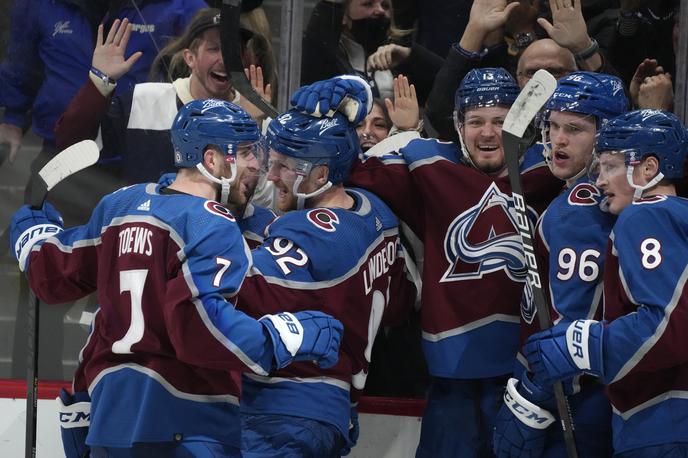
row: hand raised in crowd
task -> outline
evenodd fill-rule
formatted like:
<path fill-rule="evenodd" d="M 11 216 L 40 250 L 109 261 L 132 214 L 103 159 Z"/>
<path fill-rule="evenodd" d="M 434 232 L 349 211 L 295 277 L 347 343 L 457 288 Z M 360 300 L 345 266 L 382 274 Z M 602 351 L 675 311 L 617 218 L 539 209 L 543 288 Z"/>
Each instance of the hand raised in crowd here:
<path fill-rule="evenodd" d="M 388 44 L 379 47 L 376 52 L 375 52 L 368 57 L 367 64 L 367 68 L 370 70 L 388 70 L 395 67 L 408 58 L 411 52 L 411 48 L 402 46 L 395 44 Z"/>
<path fill-rule="evenodd" d="M 118 18 L 112 25 L 105 40 L 103 40 L 104 25 L 100 24 L 98 28 L 96 45 L 94 50 L 92 62 L 92 67 L 104 73 L 115 81 L 128 72 L 139 58 L 144 54 L 139 51 L 135 52 L 127 59 L 124 58 L 126 49 L 132 30 L 132 26 L 126 18 L 121 22 Z"/>
<path fill-rule="evenodd" d="M 568 49 L 575 54 L 580 52 L 587 48 L 590 44 L 591 40 L 587 32 L 587 27 L 582 13 L 580 0 L 550 0 L 549 2 L 552 15 L 552 24 L 546 18 L 538 18 L 537 22 L 557 44 Z"/>
<path fill-rule="evenodd" d="M 388 97 L 385 101 L 389 116 L 394 126 L 401 131 L 417 129 L 419 122 L 419 107 L 414 84 L 409 84 L 407 76 L 399 75 L 394 80 L 394 101 L 391 101 Z"/>
<path fill-rule="evenodd" d="M 510 0 L 509 4 L 516 3 L 517 5 L 510 13 L 508 17 L 509 20 L 504 25 L 506 34 L 513 37 L 518 33 L 531 32 L 535 29 L 536 22 L 541 6 L 541 0 L 534 0 L 532 3 L 528 0 Z"/>
<path fill-rule="evenodd" d="M 669 111 L 673 111 L 673 103 L 674 95 L 671 75 L 667 73 L 662 73 L 652 76 L 646 77 L 640 87 L 638 97 L 638 108 L 643 109 L 655 109 Z"/>
<path fill-rule="evenodd" d="M 460 42 L 460 46 L 467 51 L 479 51 L 483 49 L 486 36 L 489 34 L 502 28 L 506 22 L 511 12 L 520 5 L 517 3 L 509 3 L 505 0 L 475 0 L 471 7 L 469 18 L 466 28 Z"/>
<path fill-rule="evenodd" d="M 649 77 L 664 73 L 663 67 L 659 66 L 656 59 L 649 59 L 645 58 L 638 66 L 631 80 L 629 87 L 629 97 L 633 106 L 638 108 L 639 104 L 639 92 L 641 84 Z"/>
<path fill-rule="evenodd" d="M 266 101 L 270 102 L 272 97 L 272 89 L 271 84 L 264 84 L 264 78 L 262 68 L 253 64 L 252 63 L 249 67 L 244 69 L 246 75 L 257 94 Z M 258 122 L 260 122 L 266 118 L 266 115 L 245 97 L 240 98 L 239 105 L 247 111 L 252 118 Z"/>
<path fill-rule="evenodd" d="M 9 145 L 10 150 L 8 160 L 10 164 L 13 164 L 15 160 L 22 143 L 23 134 L 21 128 L 15 125 L 6 123 L 2 123 L 0 126 L 0 145 L 5 144 Z"/>

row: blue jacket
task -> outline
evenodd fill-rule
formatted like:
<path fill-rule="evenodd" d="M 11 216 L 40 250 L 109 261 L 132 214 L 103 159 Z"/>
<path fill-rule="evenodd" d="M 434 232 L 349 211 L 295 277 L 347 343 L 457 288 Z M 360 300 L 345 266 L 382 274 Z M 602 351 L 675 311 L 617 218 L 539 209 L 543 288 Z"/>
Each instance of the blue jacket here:
<path fill-rule="evenodd" d="M 131 90 L 135 83 L 147 80 L 148 71 L 158 49 L 162 48 L 170 38 L 181 34 L 198 10 L 208 6 L 203 0 L 174 0 L 138 1 L 139 12 L 130 2 L 125 2 L 114 14 L 98 13 L 92 2 L 72 0 L 24 0 L 16 3 L 11 12 L 11 34 L 6 57 L 0 68 L 0 104 L 6 108 L 3 122 L 21 126 L 26 123 L 28 110 L 32 111 L 33 130 L 41 137 L 51 143 L 54 139 L 53 129 L 56 121 L 86 80 L 91 65 L 97 23 L 104 19 L 107 25 L 116 18 L 128 18 L 135 27 L 128 46 L 128 55 L 140 50 L 145 53 L 129 73 L 118 82 L 117 91 Z"/>

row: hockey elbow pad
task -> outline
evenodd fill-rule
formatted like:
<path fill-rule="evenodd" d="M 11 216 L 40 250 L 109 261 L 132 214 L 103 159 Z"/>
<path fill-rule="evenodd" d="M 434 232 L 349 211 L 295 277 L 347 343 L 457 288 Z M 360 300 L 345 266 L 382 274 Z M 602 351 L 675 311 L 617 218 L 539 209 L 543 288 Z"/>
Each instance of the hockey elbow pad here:
<path fill-rule="evenodd" d="M 305 311 L 293 314 L 286 312 L 262 317 L 260 321 L 268 331 L 273 344 L 276 368 L 282 368 L 294 361 L 313 361 L 323 368 L 334 366 L 338 360 L 338 353 L 343 331 L 343 325 L 336 319 L 324 313 L 315 311 Z"/>

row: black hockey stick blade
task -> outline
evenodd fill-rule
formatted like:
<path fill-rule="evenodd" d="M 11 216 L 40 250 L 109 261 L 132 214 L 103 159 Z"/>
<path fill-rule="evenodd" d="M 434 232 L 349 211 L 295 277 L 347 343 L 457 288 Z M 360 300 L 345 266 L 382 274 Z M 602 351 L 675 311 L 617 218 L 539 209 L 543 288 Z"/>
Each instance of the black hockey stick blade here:
<path fill-rule="evenodd" d="M 29 198 L 30 205 L 35 208 L 41 208 L 48 192 L 56 186 L 61 181 L 67 177 L 97 162 L 100 152 L 96 143 L 92 140 L 84 140 L 67 148 L 59 153 L 48 162 L 38 173 L 38 174 L 32 182 Z"/>
<path fill-rule="evenodd" d="M 220 21 L 220 25 L 221 49 L 225 70 L 228 74 L 233 87 L 244 97 L 269 117 L 274 118 L 278 115 L 277 109 L 263 99 L 255 90 L 246 76 L 243 63 L 241 57 L 241 37 L 240 26 L 241 0 L 223 0 L 221 8 Z"/>
<path fill-rule="evenodd" d="M 541 274 L 537 261 L 532 227 L 528 214 L 528 208 L 523 193 L 519 164 L 519 157 L 527 145 L 523 140 L 523 136 L 534 118 L 556 89 L 556 79 L 545 70 L 539 70 L 522 90 L 506 116 L 502 130 L 502 139 L 505 156 L 517 217 L 517 224 L 521 236 L 528 269 L 528 283 L 537 312 L 541 329 L 548 329 L 552 324 L 548 302 L 541 280 Z M 561 382 L 557 382 L 553 386 L 568 458 L 578 458 L 574 434 L 574 427 L 569 406 Z"/>

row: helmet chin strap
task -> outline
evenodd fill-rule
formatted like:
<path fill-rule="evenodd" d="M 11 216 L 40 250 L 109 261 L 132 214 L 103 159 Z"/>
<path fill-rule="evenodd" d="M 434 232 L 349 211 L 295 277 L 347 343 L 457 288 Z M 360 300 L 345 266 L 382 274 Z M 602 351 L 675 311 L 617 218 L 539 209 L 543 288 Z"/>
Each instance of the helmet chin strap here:
<path fill-rule="evenodd" d="M 220 203 L 223 205 L 227 205 L 231 186 L 234 182 L 237 176 L 237 167 L 235 161 L 231 161 L 230 164 L 231 178 L 222 177 L 218 178 L 211 175 L 203 164 L 199 162 L 196 166 L 197 168 L 206 179 L 221 186 L 221 190 Z"/>
<path fill-rule="evenodd" d="M 627 168 L 626 177 L 629 184 L 634 190 L 633 200 L 636 201 L 642 198 L 642 195 L 644 191 L 651 188 L 659 183 L 664 177 L 663 173 L 659 172 L 655 177 L 646 184 L 641 186 L 634 183 L 633 176 L 634 169 L 635 165 L 629 165 Z"/>
<path fill-rule="evenodd" d="M 292 191 L 297 198 L 297 210 L 305 209 L 305 201 L 310 198 L 315 197 L 323 193 L 332 187 L 332 183 L 330 180 L 318 189 L 312 192 L 307 194 L 298 192 L 298 188 L 303 181 L 305 175 L 299 174 L 296 179 L 293 185 Z"/>

